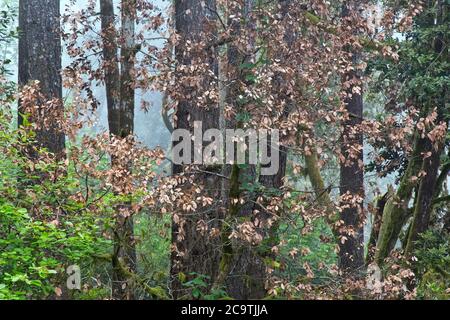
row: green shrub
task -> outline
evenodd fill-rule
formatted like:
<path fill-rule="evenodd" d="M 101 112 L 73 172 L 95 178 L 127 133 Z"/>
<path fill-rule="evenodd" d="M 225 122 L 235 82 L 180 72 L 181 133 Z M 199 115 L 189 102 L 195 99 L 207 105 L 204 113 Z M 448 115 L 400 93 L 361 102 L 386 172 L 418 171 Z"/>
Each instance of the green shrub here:
<path fill-rule="evenodd" d="M 419 280 L 417 290 L 417 297 L 420 299 L 446 300 L 450 299 L 450 236 L 443 231 L 429 230 L 422 234 L 416 244 L 415 257 L 418 259 L 415 265 L 416 269 L 416 275 Z"/>

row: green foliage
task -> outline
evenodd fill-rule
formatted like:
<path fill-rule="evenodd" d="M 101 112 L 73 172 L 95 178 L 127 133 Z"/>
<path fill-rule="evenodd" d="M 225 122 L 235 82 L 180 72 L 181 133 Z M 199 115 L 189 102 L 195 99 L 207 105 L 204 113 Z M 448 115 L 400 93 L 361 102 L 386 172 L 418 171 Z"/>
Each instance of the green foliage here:
<path fill-rule="evenodd" d="M 102 236 L 104 218 L 100 224 L 99 217 L 74 196 L 80 191 L 80 180 L 70 173 L 62 174 L 50 179 L 51 175 L 60 169 L 58 162 L 39 161 L 33 165 L 21 151 L 20 146 L 26 146 L 32 139 L 33 133 L 11 129 L 9 112 L 2 107 L 0 111 L 0 192 L 0 299 L 28 299 L 44 298 L 55 294 L 55 287 L 64 288 L 67 276 L 65 270 L 70 265 L 78 264 L 84 273 L 88 274 L 94 261 L 93 256 L 110 251 L 110 242 Z M 40 154 L 45 154 L 45 150 L 40 150 Z"/>
<path fill-rule="evenodd" d="M 137 239 L 137 255 L 139 270 L 139 274 L 146 279 L 149 286 L 156 286 L 167 287 L 167 282 L 169 278 L 170 262 L 171 227 L 171 215 L 155 216 L 149 216 L 148 212 L 143 212 L 135 217 L 135 237 Z"/>
<path fill-rule="evenodd" d="M 42 298 L 52 294 L 55 287 L 64 276 L 66 267 L 71 264 L 87 264 L 90 255 L 98 249 L 94 246 L 96 239 L 95 234 L 97 230 L 95 224 L 89 224 L 86 220 L 78 221 L 62 221 L 61 228 L 50 222 L 40 221 L 31 217 L 26 209 L 17 207 L 10 203 L 1 202 L 0 210 L 0 299 Z"/>
<path fill-rule="evenodd" d="M 204 296 L 206 291 L 207 291 L 208 285 L 209 276 L 204 275 L 196 273 L 190 273 L 189 275 L 194 278 L 188 281 L 183 283 L 183 286 L 190 289 L 192 297 L 196 299 L 200 299 Z"/>
<path fill-rule="evenodd" d="M 398 61 L 392 61 L 388 59 L 376 59 L 370 62 L 368 70 L 370 72 L 378 71 L 378 76 L 372 88 L 374 92 L 378 92 L 382 90 L 388 92 L 398 87 L 397 99 L 396 103 L 401 106 L 401 103 L 409 99 L 414 98 L 415 106 L 425 109 L 436 107 L 436 101 L 440 101 L 443 97 L 443 93 L 450 84 L 450 78 L 448 72 L 450 67 L 450 63 L 446 57 L 446 50 L 441 52 L 436 50 L 438 38 L 444 39 L 448 39 L 450 32 L 449 24 L 445 22 L 446 17 L 443 17 L 443 22 L 435 24 L 435 20 L 438 9 L 434 6 L 429 6 L 419 15 L 414 19 L 414 27 L 409 31 L 404 33 L 405 41 L 398 40 L 398 35 L 392 35 L 388 38 L 386 43 L 392 46 L 398 46 L 398 51 L 399 57 Z M 425 113 L 429 111 L 421 110 Z"/>
<path fill-rule="evenodd" d="M 273 264 L 274 267 L 284 274 L 284 277 L 290 278 L 294 281 L 312 281 L 318 283 L 323 283 L 329 276 L 327 267 L 337 263 L 337 257 L 334 251 L 335 247 L 335 243 L 326 239 L 332 239 L 333 235 L 329 227 L 323 219 L 319 219 L 313 222 L 311 231 L 303 235 L 300 230 L 304 227 L 304 223 L 300 217 L 290 217 L 294 220 L 290 223 L 285 222 L 281 224 L 279 228 L 279 240 L 287 244 L 281 247 L 279 258 L 281 263 Z M 305 270 L 305 262 L 310 266 L 314 275 L 314 279 L 307 279 L 307 270 Z M 297 251 L 295 255 L 291 254 L 293 250 Z"/>
<path fill-rule="evenodd" d="M 226 292 L 224 288 L 212 288 L 210 291 L 209 286 L 210 278 L 209 276 L 193 272 L 189 274 L 191 280 L 187 281 L 183 280 L 183 286 L 190 290 L 190 294 L 194 299 L 211 300 L 226 300 L 230 299 Z M 180 277 L 185 278 L 185 274 Z"/>
<path fill-rule="evenodd" d="M 416 263 L 416 275 L 419 280 L 418 288 L 417 292 L 418 298 L 425 299 L 450 299 L 450 293 L 447 288 L 450 288 L 450 236 L 443 232 L 430 230 L 419 236 L 421 238 L 417 241 L 416 246 L 415 255 L 418 260 Z"/>

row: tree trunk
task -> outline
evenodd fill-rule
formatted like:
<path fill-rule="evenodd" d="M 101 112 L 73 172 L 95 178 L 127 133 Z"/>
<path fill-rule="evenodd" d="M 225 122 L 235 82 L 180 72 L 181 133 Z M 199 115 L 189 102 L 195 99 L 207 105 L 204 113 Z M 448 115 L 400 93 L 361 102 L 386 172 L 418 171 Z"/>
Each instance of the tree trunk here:
<path fill-rule="evenodd" d="M 121 29 L 120 56 L 120 69 L 119 71 L 118 50 L 119 37 L 116 31 L 115 24 L 115 17 L 113 0 L 100 0 L 101 18 L 101 22 L 103 45 L 103 56 L 104 62 L 106 95 L 108 108 L 108 121 L 110 133 L 118 138 L 125 138 L 133 134 L 134 128 L 134 110 L 135 92 L 133 80 L 133 72 L 135 61 L 135 43 L 134 39 L 135 33 L 136 0 L 123 0 L 121 3 L 121 15 L 122 25 Z"/>
<path fill-rule="evenodd" d="M 244 178 L 251 182 L 255 177 L 255 167 L 251 164 L 246 171 L 237 164 L 225 164 L 222 173 L 229 177 L 229 181 L 222 184 L 225 189 L 223 196 L 223 200 L 226 207 L 224 221 L 221 232 L 221 249 L 222 251 L 220 259 L 219 272 L 214 284 L 214 288 L 226 288 L 228 295 L 235 297 L 243 291 L 242 287 L 247 285 L 248 281 L 242 282 L 242 274 L 235 275 L 237 282 L 229 281 L 230 273 L 236 264 L 239 257 L 244 250 L 244 247 L 234 242 L 230 237 L 235 222 L 239 217 L 243 217 L 251 215 L 251 210 L 248 204 L 242 206 L 238 203 L 233 202 L 234 199 L 239 199 L 242 195 L 241 185 Z M 241 82 L 243 78 L 242 70 L 240 66 L 244 58 L 241 53 L 235 45 L 231 44 L 227 46 L 225 62 L 225 66 L 219 70 L 225 74 L 220 77 L 226 81 L 226 87 L 224 95 L 225 102 L 229 105 L 233 107 L 235 114 L 239 113 L 241 107 L 237 98 L 241 92 Z M 236 19 L 230 19 L 230 16 L 246 17 L 244 11 L 246 8 L 241 4 L 235 3 L 227 5 L 224 15 L 226 19 L 231 36 L 239 37 L 242 27 L 241 22 Z M 228 120 L 224 120 L 226 128 L 242 128 L 242 123 L 233 119 Z M 245 250 L 247 256 L 251 250 Z M 251 261 L 247 261 L 246 265 L 251 264 Z M 250 1 L 245 1 L 246 5 Z"/>
<path fill-rule="evenodd" d="M 203 173 L 195 173 L 194 183 L 204 186 L 204 196 L 212 198 L 215 202 L 209 206 L 200 208 L 193 214 L 184 214 L 180 211 L 175 213 L 180 216 L 184 223 L 180 224 L 175 218 L 172 222 L 171 284 L 172 296 L 176 299 L 192 296 L 189 288 L 183 286 L 183 282 L 191 280 L 198 276 L 206 276 L 205 280 L 209 285 L 213 283 L 219 268 L 220 252 L 220 240 L 200 233 L 197 229 L 198 223 L 202 221 L 208 222 L 208 228 L 220 228 L 221 209 L 221 177 L 214 173 L 221 173 L 217 166 L 201 166 Z M 204 26 L 215 19 L 212 12 L 215 7 L 215 0 L 175 0 L 175 29 L 181 39 L 175 49 L 176 60 L 179 66 L 192 66 L 195 49 L 189 52 L 186 48 L 188 41 L 194 43 L 202 39 L 201 33 L 205 30 Z M 188 83 L 183 83 L 185 94 L 192 96 L 179 101 L 175 115 L 176 119 L 173 129 L 186 129 L 192 133 L 194 121 L 201 121 L 203 133 L 210 128 L 219 128 L 220 111 L 217 105 L 212 105 L 201 107 L 196 106 L 196 93 L 190 91 Z M 206 52 L 197 52 L 209 65 L 211 71 L 216 75 L 218 65 L 215 51 L 209 50 Z M 182 174 L 186 167 L 182 165 L 173 165 L 173 175 Z M 202 82 L 202 91 L 208 90 L 208 80 L 206 75 Z M 190 184 L 180 186 L 184 188 L 189 188 Z M 183 238 L 178 237 L 183 233 Z"/>
<path fill-rule="evenodd" d="M 63 115 L 64 109 L 62 98 L 61 57 L 60 12 L 60 0 L 21 0 L 19 3 L 19 27 L 20 31 L 19 44 L 19 75 L 18 80 L 20 86 L 24 86 L 35 80 L 39 81 L 40 85 L 40 91 L 45 101 L 39 101 L 39 105 L 43 105 L 48 101 L 54 99 L 57 110 L 49 110 L 49 114 L 40 114 L 46 112 L 46 110 L 39 110 L 40 115 L 35 119 L 28 119 L 30 122 L 37 121 L 39 127 L 36 133 L 36 140 L 39 145 L 47 149 L 59 157 L 63 155 L 65 144 L 65 134 L 58 128 L 58 124 L 54 122 L 50 125 L 46 127 L 44 124 L 44 118 L 54 119 Z M 23 119 L 22 115 L 28 112 L 19 104 L 19 126 L 23 124 Z"/>
<path fill-rule="evenodd" d="M 341 154 L 346 158 L 340 165 L 340 193 L 341 197 L 345 196 L 354 197 L 364 197 L 363 146 L 363 136 L 361 131 L 361 127 L 363 114 L 363 105 L 361 75 L 359 71 L 351 71 L 343 77 L 344 82 L 352 81 L 352 83 L 346 91 L 347 97 L 344 102 L 349 117 L 343 124 L 343 132 L 341 138 Z M 344 222 L 340 236 L 345 238 L 339 239 L 339 268 L 345 272 L 352 273 L 361 272 L 364 265 L 364 237 L 363 233 L 364 215 L 364 211 L 363 202 L 357 202 L 347 201 L 341 198 L 341 207 L 343 207 L 341 214 L 341 218 Z M 344 18 L 349 16 L 349 11 L 358 12 L 358 4 L 344 4 L 343 14 Z M 355 49 L 351 49 L 352 62 L 355 70 L 359 59 L 360 53 L 355 51 Z M 358 155 L 354 158 L 349 157 L 355 148 L 360 148 Z M 353 90 L 358 86 L 361 90 Z"/>
<path fill-rule="evenodd" d="M 316 197 L 318 204 L 326 210 L 327 216 L 327 222 L 332 226 L 335 222 L 337 214 L 334 214 L 335 208 L 330 196 L 328 188 L 326 187 L 322 177 L 318 163 L 319 163 L 319 159 L 316 150 L 312 149 L 309 154 L 305 154 L 305 168 L 307 172 L 308 176 Z"/>
<path fill-rule="evenodd" d="M 419 132 L 415 133 L 413 152 L 410 157 L 406 170 L 400 181 L 400 183 L 396 193 L 388 199 L 384 207 L 381 225 L 379 233 L 375 255 L 375 262 L 379 265 L 383 264 L 384 260 L 394 248 L 399 236 L 401 230 L 409 216 L 408 205 L 411 199 L 416 183 L 411 178 L 418 175 L 422 164 L 422 154 L 425 144 L 425 140 L 421 138 Z"/>
<path fill-rule="evenodd" d="M 440 156 L 444 146 L 440 146 L 438 150 L 434 150 L 430 142 L 428 142 L 429 148 L 432 152 L 431 156 L 423 161 L 422 167 L 422 171 L 427 172 L 420 182 L 416 200 L 415 201 L 414 213 L 413 218 L 407 238 L 407 242 L 405 250 L 405 255 L 410 255 L 413 253 L 414 243 L 417 239 L 418 235 L 424 232 L 428 227 L 432 209 L 432 202 L 435 191 L 438 171 L 440 163 Z"/>
<path fill-rule="evenodd" d="M 371 226 L 371 230 L 367 247 L 368 247 L 367 253 L 365 261 L 366 266 L 372 263 L 374 258 L 376 248 L 376 244 L 379 234 L 384 208 L 389 197 L 392 196 L 392 191 L 390 187 L 389 190 L 382 196 L 376 200 L 376 205 L 373 213 Z"/>
<path fill-rule="evenodd" d="M 363 225 L 364 221 L 363 217 L 364 213 L 363 202 L 352 203 L 349 201 L 342 200 L 340 205 L 344 208 L 341 213 L 341 218 L 344 222 L 343 228 L 346 230 L 340 234 L 348 239 L 345 241 L 339 241 L 339 265 L 342 271 L 346 271 L 351 273 L 360 272 L 364 265 L 364 259 L 363 255 L 364 245 Z M 341 163 L 340 172 L 340 193 L 341 197 L 352 196 L 364 197 L 364 175 L 362 166 L 363 157 L 363 153 L 361 149 L 358 159 L 353 159 L 349 165 Z M 350 120 L 346 121 L 344 125 L 343 141 L 341 151 L 344 155 L 348 155 L 350 147 L 356 144 L 362 147 L 363 141 L 362 134 L 356 134 L 350 139 L 355 141 L 352 143 L 347 140 L 351 134 L 350 132 L 357 126 L 361 124 L 362 110 L 362 99 L 361 95 L 353 95 L 352 99 L 347 103 L 347 112 L 357 115 L 358 119 L 350 116 Z"/>
<path fill-rule="evenodd" d="M 120 120 L 119 111 L 118 113 L 120 102 L 120 78 L 118 56 L 117 33 L 116 35 L 114 8 L 113 0 L 100 0 L 101 23 L 103 50 L 103 65 L 105 84 L 108 115 L 108 121 L 110 133 L 118 134 L 120 130 L 119 124 Z"/>
<path fill-rule="evenodd" d="M 114 132 L 112 133 L 123 138 L 133 134 L 134 130 L 134 112 L 135 96 L 134 71 L 136 50 L 135 41 L 135 32 L 136 8 L 136 0 L 121 0 L 121 20 L 122 24 L 121 33 L 123 42 L 121 47 L 120 94 L 120 105 L 119 110 L 120 124 L 118 133 Z"/>
<path fill-rule="evenodd" d="M 114 5 L 112 0 L 103 0 L 100 2 L 103 45 L 103 50 L 106 93 L 108 109 L 108 123 L 111 136 L 124 139 L 133 134 L 134 128 L 134 115 L 135 93 L 133 78 L 133 72 L 135 60 L 135 30 L 136 0 L 122 0 L 121 5 L 121 29 L 120 72 L 118 58 L 118 39 L 115 29 Z M 112 262 L 113 268 L 112 285 L 113 297 L 117 299 L 134 299 L 134 285 L 129 275 L 136 273 L 136 251 L 134 239 L 134 230 L 133 217 L 130 213 L 131 203 L 126 203 L 116 206 L 116 221 L 114 233 L 114 244 Z M 128 172 L 132 171 L 131 164 L 125 159 L 119 159 L 112 155 L 111 160 L 112 167 L 118 169 L 123 165 Z"/>
<path fill-rule="evenodd" d="M 278 243 L 276 235 L 278 223 L 274 223 L 273 227 L 268 230 L 257 226 L 257 232 L 262 234 L 263 244 L 258 244 L 259 248 L 264 245 L 268 250 L 259 250 L 251 244 L 240 240 L 232 241 L 228 239 L 232 229 L 231 225 L 236 224 L 236 220 L 248 219 L 252 221 L 263 221 L 272 217 L 272 213 L 266 211 L 265 207 L 256 204 L 256 200 L 262 196 L 269 198 L 282 188 L 287 160 L 287 150 L 282 146 L 272 146 L 269 139 L 267 147 L 273 152 L 279 152 L 279 169 L 276 174 L 267 176 L 261 175 L 258 179 L 255 165 L 249 165 L 244 168 L 237 165 L 231 166 L 226 173 L 230 178 L 227 188 L 229 192 L 226 201 L 228 208 L 227 214 L 222 232 L 223 250 L 216 286 L 225 285 L 228 295 L 236 299 L 262 299 L 266 294 L 265 284 L 267 277 L 264 259 L 272 256 L 270 248 Z M 239 79 L 229 86 L 225 96 L 229 105 L 233 105 L 237 114 L 243 106 L 238 105 L 238 96 L 242 94 L 242 89 L 239 84 L 245 83 L 246 72 L 240 65 L 248 62 L 246 57 L 231 43 L 227 51 L 229 73 L 227 75 L 227 79 Z M 231 9 L 241 11 L 235 13 L 231 11 L 229 15 L 236 16 L 242 15 L 246 21 L 242 24 L 233 20 L 230 26 L 232 35 L 239 36 L 242 28 L 255 28 L 254 22 L 247 20 L 248 16 L 256 2 L 252 0 L 246 0 L 242 6 L 237 6 Z M 262 190 L 253 194 L 246 194 L 242 187 L 246 183 L 256 183 L 257 179 Z M 287 14 L 288 1 L 280 1 L 283 15 Z M 241 128 L 242 124 L 236 121 L 229 121 L 228 125 L 237 128 Z M 234 203 L 230 200 L 239 198 L 248 199 L 245 204 Z M 256 210 L 260 211 L 255 217 L 254 213 Z M 250 42 L 249 47 L 254 45 Z"/>

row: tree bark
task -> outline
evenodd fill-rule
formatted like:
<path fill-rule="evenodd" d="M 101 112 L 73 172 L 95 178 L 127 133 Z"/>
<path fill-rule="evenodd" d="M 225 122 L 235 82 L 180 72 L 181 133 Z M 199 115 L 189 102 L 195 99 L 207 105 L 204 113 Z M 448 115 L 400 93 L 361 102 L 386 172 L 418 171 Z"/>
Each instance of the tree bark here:
<path fill-rule="evenodd" d="M 343 123 L 343 132 L 341 138 L 341 153 L 345 158 L 344 162 L 341 161 L 340 168 L 340 193 L 341 197 L 346 195 L 353 196 L 364 197 L 363 144 L 363 136 L 361 131 L 361 127 L 363 116 L 363 105 L 361 75 L 359 71 L 354 71 L 359 60 L 360 52 L 356 52 L 355 49 L 351 49 L 351 58 L 354 69 L 344 76 L 344 81 L 354 81 L 346 91 L 347 97 L 344 102 L 349 116 L 347 120 Z M 359 273 L 364 266 L 364 243 L 363 227 L 364 219 L 364 209 L 363 202 L 354 202 L 342 200 L 340 206 L 344 208 L 341 213 L 341 218 L 344 222 L 343 229 L 341 236 L 346 238 L 339 239 L 339 268 L 345 272 L 352 273 Z M 348 17 L 350 11 L 358 13 L 359 5 L 345 3 L 343 11 L 344 18 Z M 357 158 L 348 159 L 355 147 L 360 148 Z M 360 90 L 353 90 L 359 85 Z"/>
<path fill-rule="evenodd" d="M 400 181 L 399 187 L 394 195 L 388 199 L 384 207 L 381 225 L 378 238 L 374 261 L 379 265 L 382 265 L 384 260 L 394 248 L 399 236 L 400 232 L 406 221 L 409 215 L 408 205 L 411 199 L 416 183 L 411 178 L 418 175 L 422 164 L 422 153 L 425 146 L 425 142 L 418 132 L 415 132 L 413 152 L 410 157 L 405 172 Z"/>
<path fill-rule="evenodd" d="M 59 157 L 63 155 L 65 144 L 65 135 L 56 123 L 45 126 L 43 122 L 45 117 L 52 119 L 56 117 L 63 116 L 64 108 L 62 101 L 61 55 L 60 16 L 60 0 L 21 0 L 19 3 L 19 27 L 20 31 L 19 42 L 19 72 L 18 81 L 20 86 L 24 86 L 35 80 L 39 81 L 40 85 L 40 93 L 43 95 L 44 101 L 38 101 L 41 106 L 54 98 L 56 110 L 50 110 L 50 114 L 42 114 L 36 119 L 28 119 L 30 122 L 39 121 L 36 136 L 37 143 Z M 27 113 L 19 101 L 19 126 L 23 125 L 23 115 Z M 40 114 L 46 110 L 39 110 Z"/>
<path fill-rule="evenodd" d="M 365 264 L 367 266 L 373 262 L 374 257 L 376 248 L 376 244 L 379 234 L 384 208 L 389 197 L 392 196 L 392 191 L 390 187 L 389 190 L 382 196 L 376 200 L 376 206 L 373 213 L 372 221 L 371 226 L 371 230 L 367 247 L 368 247 Z"/>
<path fill-rule="evenodd" d="M 278 152 L 279 162 L 279 171 L 273 175 L 257 177 L 255 165 L 249 165 L 244 168 L 234 164 L 227 172 L 230 177 L 230 181 L 226 188 L 229 192 L 226 201 L 228 209 L 222 233 L 223 249 L 220 266 L 220 270 L 216 285 L 225 285 L 228 295 L 236 299 L 262 299 L 266 294 L 265 281 L 267 277 L 264 259 L 272 256 L 270 248 L 278 243 L 276 234 L 278 223 L 274 223 L 273 227 L 268 230 L 257 226 L 257 232 L 262 234 L 263 243 L 257 245 L 270 249 L 266 250 L 259 250 L 252 244 L 237 240 L 237 241 L 228 240 L 231 233 L 231 225 L 240 219 L 245 218 L 253 221 L 264 221 L 272 217 L 272 213 L 266 211 L 265 207 L 255 203 L 260 196 L 269 198 L 282 188 L 287 160 L 287 150 L 282 146 L 272 146 L 269 139 L 267 146 L 271 152 Z M 227 79 L 239 79 L 229 86 L 225 96 L 229 105 L 234 105 L 237 114 L 242 107 L 236 102 L 242 93 L 241 83 L 245 83 L 247 72 L 240 66 L 248 61 L 248 57 L 244 56 L 234 45 L 230 44 L 227 51 L 229 73 L 227 75 Z M 239 23 L 233 20 L 230 25 L 232 36 L 240 36 L 242 28 L 254 28 L 255 24 L 247 18 L 256 3 L 252 0 L 246 0 L 241 7 L 232 8 L 241 12 L 229 12 L 233 16 L 243 15 L 245 23 Z M 242 188 L 243 184 L 257 182 L 262 189 L 257 192 L 250 194 Z M 287 15 L 287 9 L 290 1 L 280 1 L 283 16 Z M 237 121 L 231 120 L 227 125 L 240 129 L 243 125 Z M 245 204 L 233 203 L 229 200 L 240 198 L 248 199 Z M 292 40 L 289 34 L 284 39 L 288 41 Z M 280 85 L 277 78 L 274 85 Z M 253 43 L 249 43 L 249 47 L 253 47 Z M 256 216 L 255 211 L 259 212 Z"/>
<path fill-rule="evenodd" d="M 305 155 L 305 166 L 308 176 L 316 197 L 318 203 L 321 207 L 325 208 L 327 215 L 327 222 L 331 225 L 335 223 L 336 218 L 337 214 L 333 214 L 335 210 L 334 205 L 330 197 L 329 192 L 326 187 L 318 165 L 319 161 L 318 155 L 316 150 L 312 149 L 309 154 Z"/>
<path fill-rule="evenodd" d="M 110 133 L 119 135 L 120 129 L 119 127 L 120 117 L 118 112 L 120 103 L 120 79 L 118 55 L 117 35 L 116 33 L 114 7 L 113 0 L 100 0 L 101 23 L 103 52 L 103 65 L 105 84 L 108 115 L 108 121 Z"/>
<path fill-rule="evenodd" d="M 407 238 L 407 242 L 405 250 L 405 255 L 410 255 L 413 253 L 414 243 L 417 239 L 419 234 L 420 234 L 427 230 L 429 224 L 432 208 L 432 202 L 436 187 L 437 176 L 440 163 L 440 156 L 444 146 L 439 146 L 438 150 L 434 150 L 430 142 L 428 142 L 429 148 L 432 152 L 431 156 L 423 161 L 422 167 L 422 171 L 427 172 L 420 182 L 417 197 L 415 201 L 414 213 L 413 218 Z"/>
<path fill-rule="evenodd" d="M 207 235 L 202 235 L 197 229 L 198 222 L 202 220 L 208 222 L 208 227 L 220 229 L 221 207 L 221 177 L 215 174 L 219 169 L 215 166 L 201 166 L 203 172 L 213 172 L 211 173 L 195 173 L 194 182 L 204 187 L 204 195 L 215 200 L 212 205 L 200 208 L 193 214 L 185 215 L 181 212 L 176 212 L 185 222 L 182 226 L 176 221 L 172 220 L 172 231 L 171 276 L 171 290 L 173 298 L 177 299 L 192 296 L 189 288 L 183 286 L 183 282 L 191 280 L 197 276 L 207 276 L 206 281 L 210 287 L 213 283 L 219 269 L 220 251 L 220 239 L 216 238 L 211 238 Z M 216 7 L 215 0 L 175 0 L 175 29 L 181 39 L 175 48 L 175 54 L 178 65 L 189 66 L 193 64 L 194 52 L 186 50 L 189 41 L 194 44 L 201 39 L 207 23 L 216 20 L 211 11 Z M 189 91 L 189 84 L 185 84 L 186 90 L 191 96 L 179 101 L 175 115 L 174 129 L 186 129 L 192 133 L 194 121 L 202 121 L 202 133 L 211 128 L 219 128 L 220 111 L 217 105 L 197 107 L 195 93 Z M 216 75 L 218 66 L 216 54 L 212 49 L 202 55 L 203 62 L 208 62 L 212 72 Z M 182 174 L 186 167 L 182 165 L 173 165 L 173 175 Z M 208 86 L 207 74 L 202 84 L 206 91 Z M 182 185 L 181 188 L 188 188 L 190 185 Z M 180 232 L 184 238 L 179 239 Z"/>
<path fill-rule="evenodd" d="M 114 5 L 112 0 L 100 0 L 102 36 L 106 94 L 108 111 L 108 120 L 110 135 L 123 140 L 134 133 L 134 116 L 135 94 L 133 79 L 133 74 L 135 59 L 135 34 L 136 0 L 121 0 L 121 30 L 120 71 L 118 57 L 118 37 L 115 27 Z M 114 244 L 112 261 L 113 269 L 112 284 L 113 298 L 122 299 L 135 299 L 133 279 L 128 275 L 136 273 L 136 251 L 134 237 L 134 229 L 133 216 L 128 214 L 122 216 L 123 212 L 130 212 L 130 203 L 124 203 L 117 206 L 116 211 L 116 220 L 114 234 Z M 119 159 L 112 155 L 111 164 L 113 168 L 120 168 L 125 163 L 126 170 L 131 172 L 132 168 L 126 159 Z"/>

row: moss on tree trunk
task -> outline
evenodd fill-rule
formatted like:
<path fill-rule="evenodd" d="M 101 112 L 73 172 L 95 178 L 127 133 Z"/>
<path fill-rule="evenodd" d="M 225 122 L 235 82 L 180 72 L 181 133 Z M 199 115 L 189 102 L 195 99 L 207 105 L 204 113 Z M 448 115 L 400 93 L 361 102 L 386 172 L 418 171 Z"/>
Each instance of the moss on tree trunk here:
<path fill-rule="evenodd" d="M 418 176 L 422 163 L 422 153 L 425 147 L 425 141 L 416 131 L 414 140 L 415 142 L 413 152 L 409 160 L 407 168 L 401 180 L 397 191 L 393 196 L 389 198 L 383 210 L 382 221 L 379 233 L 375 255 L 375 262 L 380 265 L 381 265 L 390 252 L 394 248 L 399 236 L 400 232 L 406 221 L 409 213 L 408 209 L 408 205 L 411 199 L 413 191 L 416 186 L 416 182 L 414 178 Z"/>

